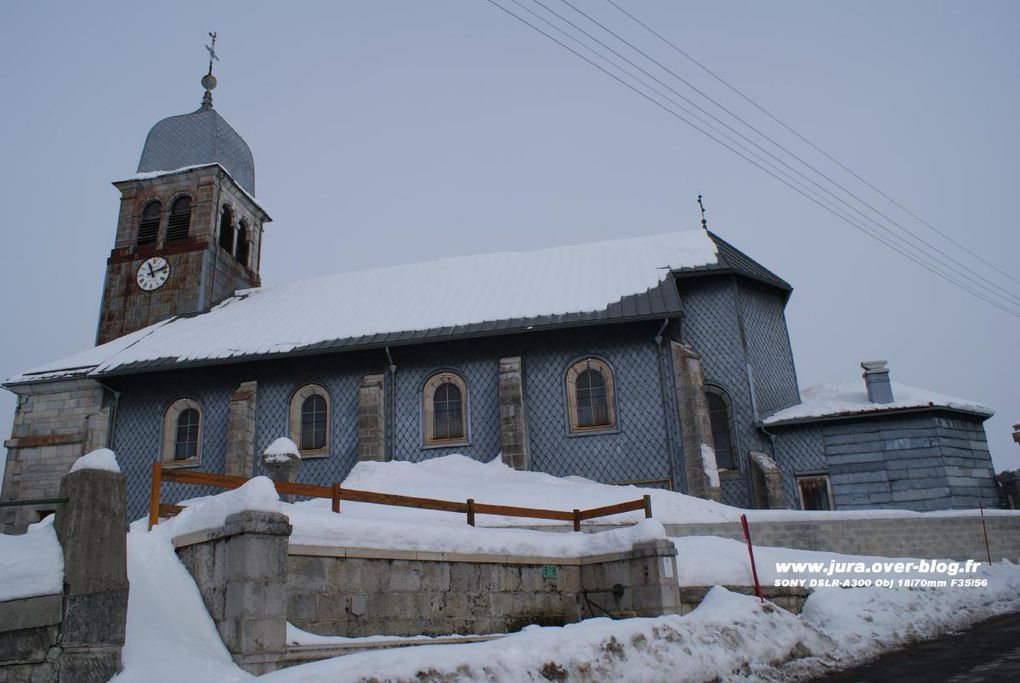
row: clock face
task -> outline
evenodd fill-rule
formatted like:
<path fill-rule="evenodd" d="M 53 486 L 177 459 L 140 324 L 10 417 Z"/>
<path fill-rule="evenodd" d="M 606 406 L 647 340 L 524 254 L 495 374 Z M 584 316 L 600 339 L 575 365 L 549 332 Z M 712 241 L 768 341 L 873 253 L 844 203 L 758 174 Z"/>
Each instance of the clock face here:
<path fill-rule="evenodd" d="M 170 273 L 170 266 L 166 259 L 159 257 L 152 257 L 143 262 L 139 267 L 136 277 L 137 284 L 143 291 L 153 291 L 161 287 L 168 280 Z"/>

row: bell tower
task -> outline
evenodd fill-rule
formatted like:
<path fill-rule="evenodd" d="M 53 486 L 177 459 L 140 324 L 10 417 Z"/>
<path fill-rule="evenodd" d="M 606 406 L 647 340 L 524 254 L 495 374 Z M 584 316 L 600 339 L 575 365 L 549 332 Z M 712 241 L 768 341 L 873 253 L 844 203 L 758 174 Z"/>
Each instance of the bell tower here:
<path fill-rule="evenodd" d="M 213 108 L 212 91 L 217 85 L 211 69 L 218 57 L 215 52 L 215 34 L 211 34 L 209 71 L 201 80 L 204 91 L 201 107 L 192 113 L 165 118 L 154 125 L 147 136 L 135 177 L 112 183 L 122 193 L 115 243 L 108 259 L 96 341 L 98 345 L 177 315 L 204 312 L 232 295 L 236 290 L 260 286 L 261 247 L 264 225 L 272 219 L 255 198 L 254 159 L 246 142 Z"/>

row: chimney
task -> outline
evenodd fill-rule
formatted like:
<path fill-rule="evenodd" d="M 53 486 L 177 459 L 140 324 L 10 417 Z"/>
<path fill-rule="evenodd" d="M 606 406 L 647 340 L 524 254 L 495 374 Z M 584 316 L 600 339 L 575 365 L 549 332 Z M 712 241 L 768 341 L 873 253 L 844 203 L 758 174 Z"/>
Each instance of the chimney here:
<path fill-rule="evenodd" d="M 861 367 L 865 370 L 863 375 L 865 382 L 869 401 L 873 403 L 890 403 L 894 401 L 887 362 L 883 360 L 862 362 Z"/>

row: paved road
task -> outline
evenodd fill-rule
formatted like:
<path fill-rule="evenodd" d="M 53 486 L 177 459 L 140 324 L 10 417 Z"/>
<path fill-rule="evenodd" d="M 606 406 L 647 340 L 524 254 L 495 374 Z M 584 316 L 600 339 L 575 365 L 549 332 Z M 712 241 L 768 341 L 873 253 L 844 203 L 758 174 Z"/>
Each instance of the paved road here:
<path fill-rule="evenodd" d="M 926 642 L 886 655 L 867 666 L 818 679 L 819 683 L 900 683 L 906 681 L 937 681 L 947 683 L 991 683 L 1020 681 L 1020 614 L 1011 614 L 982 622 L 965 632 Z"/>

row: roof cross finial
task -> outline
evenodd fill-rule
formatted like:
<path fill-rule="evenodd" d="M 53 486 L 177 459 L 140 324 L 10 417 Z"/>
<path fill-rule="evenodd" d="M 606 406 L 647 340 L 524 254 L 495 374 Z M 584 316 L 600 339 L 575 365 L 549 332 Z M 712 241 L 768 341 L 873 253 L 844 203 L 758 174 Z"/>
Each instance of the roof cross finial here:
<path fill-rule="evenodd" d="M 702 199 L 702 195 L 700 193 L 697 197 L 697 202 L 700 208 L 701 216 L 701 222 L 703 229 L 707 231 L 708 227 L 707 222 L 705 215 L 705 210 Z"/>
<path fill-rule="evenodd" d="M 211 91 L 215 88 L 217 83 L 216 79 L 212 74 L 213 62 L 220 60 L 215 50 L 215 46 L 217 37 L 217 32 L 210 32 L 211 44 L 205 46 L 209 54 L 209 66 L 207 74 L 201 79 L 201 83 L 205 90 L 203 97 L 201 109 L 205 110 L 212 109 L 212 100 Z"/>

